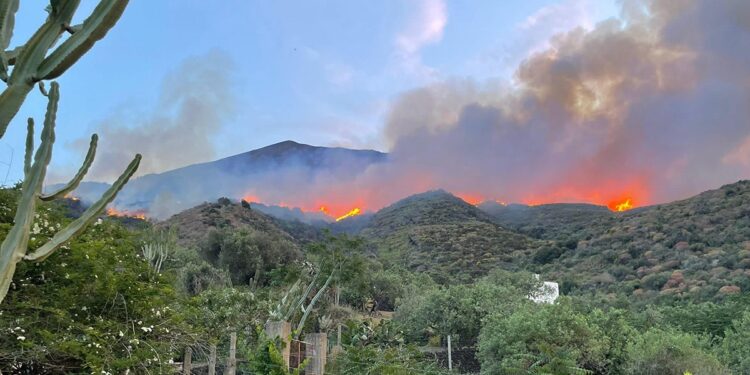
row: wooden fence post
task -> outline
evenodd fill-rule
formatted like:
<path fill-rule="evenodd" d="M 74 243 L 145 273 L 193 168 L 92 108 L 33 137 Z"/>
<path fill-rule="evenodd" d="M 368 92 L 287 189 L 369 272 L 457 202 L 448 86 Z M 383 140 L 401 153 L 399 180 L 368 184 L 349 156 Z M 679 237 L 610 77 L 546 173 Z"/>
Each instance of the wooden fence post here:
<path fill-rule="evenodd" d="M 291 333 L 291 323 L 284 321 L 268 321 L 265 326 L 265 332 L 267 337 L 271 339 L 280 338 L 283 344 L 281 351 L 284 361 L 288 368 L 290 362 L 291 344 L 289 340 Z"/>
<path fill-rule="evenodd" d="M 328 341 L 326 333 L 313 333 L 305 335 L 305 340 L 308 344 L 306 348 L 306 353 L 305 357 L 310 361 L 305 369 L 305 374 L 316 375 L 323 375 L 324 373 L 327 357 Z"/>
<path fill-rule="evenodd" d="M 216 373 L 216 363 L 217 347 L 215 344 L 211 344 L 210 349 L 208 361 L 208 375 L 215 375 Z"/>
<path fill-rule="evenodd" d="M 192 348 L 188 346 L 185 350 L 183 362 L 183 374 L 186 375 L 190 375 L 192 370 Z"/>
<path fill-rule="evenodd" d="M 227 359 L 227 363 L 226 367 L 225 374 L 230 375 L 236 375 L 236 346 L 237 336 L 236 332 L 232 332 L 230 336 L 230 344 L 229 355 Z"/>
<path fill-rule="evenodd" d="M 447 335 L 447 339 L 448 359 L 448 367 L 449 371 L 452 371 L 452 353 L 451 338 L 451 334 Z"/>

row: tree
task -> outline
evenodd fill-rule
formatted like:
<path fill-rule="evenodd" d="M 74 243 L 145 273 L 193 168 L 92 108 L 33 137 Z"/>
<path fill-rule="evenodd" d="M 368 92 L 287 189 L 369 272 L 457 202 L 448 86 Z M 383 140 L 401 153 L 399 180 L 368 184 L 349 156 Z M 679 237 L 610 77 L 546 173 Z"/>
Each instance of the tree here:
<path fill-rule="evenodd" d="M 233 283 L 237 285 L 266 286 L 270 281 L 271 272 L 293 265 L 301 256 L 300 252 L 295 245 L 286 239 L 274 237 L 268 234 L 248 228 L 242 228 L 236 231 L 224 230 L 210 232 L 206 243 L 200 248 L 204 258 L 216 266 L 229 272 Z"/>
<path fill-rule="evenodd" d="M 397 304 L 395 319 L 404 329 L 409 339 L 417 341 L 424 341 L 431 336 L 445 337 L 450 334 L 456 346 L 470 346 L 476 343 L 484 318 L 493 313 L 506 315 L 511 313 L 521 305 L 532 304 L 527 297 L 536 284 L 532 275 L 524 273 L 511 273 L 497 270 L 474 284 L 439 287 L 423 280 L 417 280 L 409 287 Z"/>
<path fill-rule="evenodd" d="M 310 311 L 330 283 L 334 292 L 334 305 L 337 309 L 340 305 L 341 287 L 360 277 L 364 271 L 365 262 L 362 256 L 363 239 L 359 238 L 352 238 L 344 234 L 336 236 L 327 234 L 325 240 L 310 245 L 309 252 L 317 270 L 317 275 L 329 275 L 325 282 L 303 313 L 296 330 L 296 337 L 300 335 Z M 342 323 L 338 322 L 338 328 L 340 333 Z"/>
<path fill-rule="evenodd" d="M 713 375 L 711 374 L 722 375 L 728 373 L 727 368 L 722 365 L 715 356 L 706 349 L 709 345 L 707 341 L 698 336 L 669 329 L 652 328 L 642 334 L 637 336 L 629 346 L 628 351 L 630 357 L 626 366 L 626 374 L 648 374 L 681 375 L 687 373 Z"/>
<path fill-rule="evenodd" d="M 53 81 L 48 92 L 42 81 L 56 79 L 81 57 L 116 24 L 127 4 L 128 0 L 102 0 L 82 25 L 70 26 L 71 21 L 79 4 L 78 0 L 52 0 L 47 8 L 49 14 L 46 20 L 24 45 L 6 52 L 13 33 L 16 12 L 19 6 L 20 0 L 2 0 L 0 4 L 0 78 L 8 85 L 0 96 L 0 139 L 4 134 L 9 124 L 19 110 L 30 91 L 38 84 L 42 94 L 49 99 L 41 137 L 42 141 L 33 158 L 34 148 L 34 121 L 29 117 L 24 162 L 24 177 L 13 226 L 0 246 L 0 303 L 4 300 L 13 279 L 17 264 L 23 260 L 38 262 L 45 259 L 72 238 L 78 235 L 101 214 L 107 204 L 111 202 L 137 169 L 141 156 L 137 155 L 119 178 L 104 194 L 101 199 L 90 206 L 81 217 L 62 229 L 46 243 L 29 253 L 29 238 L 33 227 L 36 210 L 40 202 L 62 197 L 75 189 L 86 174 L 95 157 L 98 135 L 92 135 L 88 153 L 78 173 L 62 189 L 47 195 L 42 194 L 47 167 L 50 161 L 55 137 L 55 126 L 59 95 L 59 85 Z M 72 34 L 48 55 L 61 36 L 67 32 Z M 10 74 L 8 69 L 12 64 L 13 68 Z"/>
<path fill-rule="evenodd" d="M 746 311 L 741 318 L 734 321 L 731 327 L 726 330 L 725 336 L 720 349 L 721 359 L 736 373 L 750 373 L 750 338 L 750 312 Z"/>
<path fill-rule="evenodd" d="M 579 368 L 590 370 L 605 370 L 607 366 L 611 343 L 603 329 L 589 319 L 586 314 L 576 311 L 571 300 L 563 297 L 557 303 L 549 305 L 526 304 L 510 314 L 495 313 L 489 316 L 479 335 L 479 357 L 482 367 L 482 374 L 501 374 L 510 370 L 527 371 L 541 360 L 548 364 L 566 364 L 571 372 L 575 372 Z"/>

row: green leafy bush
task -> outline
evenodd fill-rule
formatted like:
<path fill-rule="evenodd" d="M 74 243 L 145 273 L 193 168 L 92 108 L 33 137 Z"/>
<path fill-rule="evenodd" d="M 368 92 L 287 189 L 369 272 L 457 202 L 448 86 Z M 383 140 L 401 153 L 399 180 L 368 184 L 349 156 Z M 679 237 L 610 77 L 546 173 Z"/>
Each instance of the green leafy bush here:
<path fill-rule="evenodd" d="M 745 374 L 750 373 L 750 310 L 743 314 L 741 318 L 734 321 L 731 327 L 727 329 L 725 336 L 720 349 L 720 357 L 736 374 Z"/>
<path fill-rule="evenodd" d="M 625 368 L 625 373 L 635 375 L 682 375 L 686 373 L 711 375 L 728 374 L 728 370 L 709 350 L 709 343 L 704 339 L 698 336 L 667 329 L 653 328 L 636 337 L 628 348 L 629 359 Z"/>
<path fill-rule="evenodd" d="M 624 348 L 630 330 L 618 315 L 607 317 L 602 311 L 585 314 L 574 309 L 572 300 L 563 297 L 558 303 L 549 305 L 523 305 L 511 314 L 493 313 L 487 318 L 479 337 L 478 356 L 482 365 L 482 374 L 503 374 L 509 371 L 528 371 L 541 360 L 550 364 L 564 364 L 572 371 L 580 368 L 603 373 L 613 373 L 617 366 L 623 362 L 625 354 Z"/>

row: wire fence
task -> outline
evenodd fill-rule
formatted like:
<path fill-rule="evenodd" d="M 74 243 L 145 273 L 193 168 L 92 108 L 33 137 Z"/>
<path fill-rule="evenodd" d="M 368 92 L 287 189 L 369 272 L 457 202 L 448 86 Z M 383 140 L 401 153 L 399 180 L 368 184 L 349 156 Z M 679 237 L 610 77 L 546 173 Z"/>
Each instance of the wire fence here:
<path fill-rule="evenodd" d="M 290 350 L 289 367 L 292 369 L 299 369 L 304 362 L 306 358 L 306 351 L 308 343 L 298 340 L 291 340 L 290 345 Z"/>

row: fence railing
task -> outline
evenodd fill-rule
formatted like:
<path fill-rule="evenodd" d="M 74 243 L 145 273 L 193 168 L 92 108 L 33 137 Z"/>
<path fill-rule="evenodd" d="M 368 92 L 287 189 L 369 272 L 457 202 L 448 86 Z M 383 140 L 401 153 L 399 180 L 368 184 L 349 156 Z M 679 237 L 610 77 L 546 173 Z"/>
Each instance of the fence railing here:
<path fill-rule="evenodd" d="M 313 333 L 305 335 L 304 340 L 298 340 L 290 339 L 291 327 L 289 322 L 269 322 L 265 328 L 266 335 L 272 339 L 279 338 L 283 342 L 281 353 L 287 368 L 294 371 L 304 364 L 304 368 L 301 374 L 308 375 L 324 375 L 324 371 L 327 360 L 328 348 L 328 342 L 326 333 Z M 183 362 L 174 364 L 176 370 L 184 375 L 192 375 L 194 370 L 200 370 L 201 374 L 215 375 L 217 366 L 221 362 L 217 361 L 217 345 L 211 345 L 209 351 L 207 362 L 193 362 L 193 351 L 191 347 L 185 348 Z M 224 369 L 223 374 L 232 375 L 237 374 L 237 365 L 248 360 L 237 357 L 237 333 L 230 333 L 229 352 L 223 365 Z"/>

